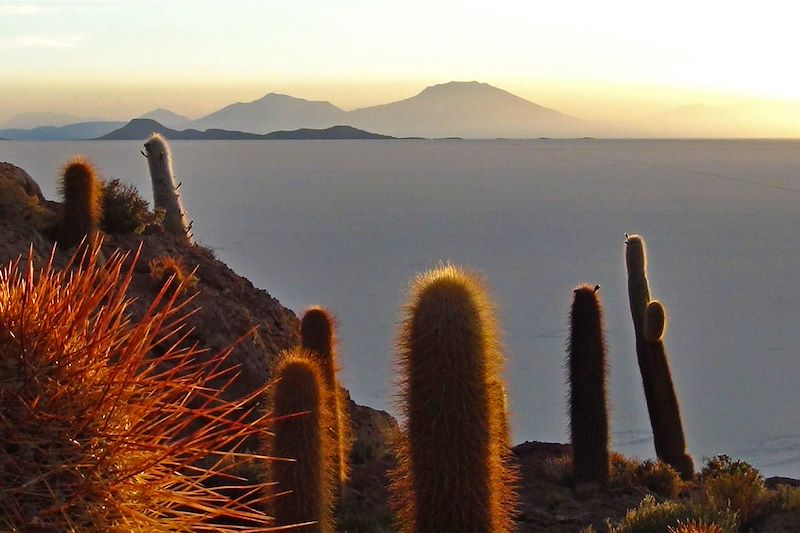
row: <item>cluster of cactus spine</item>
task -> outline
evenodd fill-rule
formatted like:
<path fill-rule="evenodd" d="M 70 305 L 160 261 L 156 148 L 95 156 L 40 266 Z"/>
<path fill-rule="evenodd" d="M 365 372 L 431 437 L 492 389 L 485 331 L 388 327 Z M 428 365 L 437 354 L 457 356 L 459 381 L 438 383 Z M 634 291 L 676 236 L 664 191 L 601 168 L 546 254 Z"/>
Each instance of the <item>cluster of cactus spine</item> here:
<path fill-rule="evenodd" d="M 629 303 L 635 331 L 637 356 L 653 433 L 657 457 L 677 470 L 683 479 L 692 479 L 694 475 L 694 465 L 691 457 L 686 450 L 686 442 L 679 407 L 663 342 L 663 332 L 666 321 L 666 316 L 660 302 L 651 302 L 647 274 L 647 260 L 644 240 L 638 235 L 626 236 L 626 263 L 628 274 Z"/>
<path fill-rule="evenodd" d="M 69 161 L 65 166 L 61 178 L 60 186 L 64 202 L 64 218 L 59 233 L 58 239 L 62 246 L 69 248 L 75 246 L 85 239 L 89 241 L 94 238 L 100 226 L 102 199 L 102 186 L 97 171 L 92 163 L 84 157 L 78 156 Z"/>
<path fill-rule="evenodd" d="M 605 486 L 609 479 L 609 431 L 606 374 L 606 350 L 603 329 L 601 305 L 597 293 L 599 286 L 582 286 L 575 289 L 570 316 L 570 334 L 568 352 L 568 382 L 570 386 L 569 408 L 573 466 L 573 473 L 576 481 L 594 483 Z"/>
<path fill-rule="evenodd" d="M 334 533 L 334 523 L 332 514 L 333 492 L 335 477 L 332 463 L 337 457 L 330 430 L 333 420 L 330 411 L 329 391 L 319 361 L 303 348 L 296 348 L 282 354 L 275 370 L 276 381 L 271 390 L 272 437 L 266 445 L 266 455 L 287 460 L 275 460 L 269 464 L 270 481 L 276 482 L 277 494 L 271 494 L 269 500 L 276 526 L 304 525 L 297 530 L 312 533 Z"/>
<path fill-rule="evenodd" d="M 400 465 L 393 475 L 393 493 L 403 531 L 418 533 L 427 532 L 458 531 L 511 532 L 515 505 L 513 489 L 515 474 L 508 464 L 507 443 L 507 424 L 501 391 L 494 383 L 500 383 L 503 358 L 497 336 L 492 304 L 478 280 L 458 268 L 445 266 L 418 277 L 413 284 L 399 340 L 398 363 L 402 378 L 400 403 L 405 419 L 405 434 L 401 441 Z"/>
<path fill-rule="evenodd" d="M 164 209 L 164 227 L 168 232 L 178 236 L 190 245 L 195 244 L 191 229 L 192 224 L 188 220 L 187 213 L 184 209 L 179 191 L 181 184 L 176 182 L 172 166 L 170 149 L 165 139 L 159 134 L 155 133 L 144 143 L 145 151 L 141 153 L 147 158 L 151 177 L 154 199 L 154 209 Z"/>
<path fill-rule="evenodd" d="M 220 489 L 217 479 L 231 479 L 224 465 L 235 458 L 234 451 L 259 433 L 258 424 L 249 424 L 256 393 L 231 403 L 216 382 L 229 382 L 236 367 L 225 366 L 229 349 L 215 355 L 184 345 L 187 310 L 165 286 L 139 319 L 129 317 L 131 299 L 127 294 L 137 262 L 117 250 L 100 266 L 100 239 L 75 253 L 63 270 L 54 266 L 54 254 L 43 269 L 34 269 L 34 251 L 0 270 L 0 465 L 0 531 L 69 531 L 93 533 L 116 531 L 189 532 L 241 531 L 234 523 L 260 526 L 270 518 L 258 509 L 260 484 Z"/>
<path fill-rule="evenodd" d="M 336 451 L 336 476 L 341 488 L 348 478 L 350 445 L 349 419 L 346 409 L 342 401 L 342 393 L 337 375 L 339 367 L 336 345 L 335 320 L 327 310 L 319 305 L 307 310 L 302 317 L 300 328 L 301 346 L 307 350 L 319 360 L 326 386 L 329 391 L 329 411 L 333 416 L 332 426 L 334 446 Z"/>

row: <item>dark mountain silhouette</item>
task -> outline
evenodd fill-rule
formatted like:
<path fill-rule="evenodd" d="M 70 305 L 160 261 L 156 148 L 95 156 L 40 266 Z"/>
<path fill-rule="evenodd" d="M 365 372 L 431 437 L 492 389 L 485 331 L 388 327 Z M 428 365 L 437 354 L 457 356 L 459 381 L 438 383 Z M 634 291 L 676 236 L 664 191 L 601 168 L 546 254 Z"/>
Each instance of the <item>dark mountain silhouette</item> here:
<path fill-rule="evenodd" d="M 54 126 L 44 126 L 31 129 L 8 129 L 0 130 L 0 136 L 13 140 L 82 140 L 95 138 L 106 134 L 124 125 L 124 122 L 104 121 L 98 122 L 88 122 L 72 124 L 58 127 Z"/>
<path fill-rule="evenodd" d="M 192 122 L 190 126 L 197 129 L 206 129 L 210 128 L 263 133 L 279 130 L 290 130 L 300 128 L 326 128 L 347 122 L 346 112 L 327 102 L 307 100 L 280 94 L 270 93 L 259 99 L 246 103 L 239 102 L 228 106 Z"/>
<path fill-rule="evenodd" d="M 147 119 L 151 119 L 160 123 L 161 124 L 170 128 L 185 128 L 189 126 L 191 121 L 189 118 L 164 108 L 157 108 L 136 118 Z"/>
<path fill-rule="evenodd" d="M 282 140 L 333 140 L 338 139 L 342 140 L 351 139 L 372 139 L 376 140 L 397 138 L 391 136 L 373 133 L 345 125 L 339 125 L 328 128 L 320 129 L 315 129 L 303 128 L 291 131 L 277 131 L 262 136 L 266 139 Z"/>
<path fill-rule="evenodd" d="M 511 137 L 577 136 L 589 127 L 587 122 L 539 105 L 487 84 L 474 82 L 452 82 L 428 87 L 416 96 L 388 104 L 357 109 L 348 113 L 348 121 L 356 127 L 380 131 L 399 136 L 451 137 L 455 136 L 478 138 Z"/>
<path fill-rule="evenodd" d="M 114 131 L 102 136 L 97 140 L 143 140 L 147 138 L 153 133 L 158 133 L 171 140 L 314 140 L 359 139 L 364 140 L 377 139 L 389 139 L 393 137 L 371 133 L 348 126 L 340 125 L 324 129 L 300 129 L 292 131 L 278 131 L 266 134 L 255 134 L 246 132 L 217 129 L 211 129 L 200 131 L 195 129 L 179 130 L 170 129 L 151 119 L 133 119 L 129 123 Z"/>

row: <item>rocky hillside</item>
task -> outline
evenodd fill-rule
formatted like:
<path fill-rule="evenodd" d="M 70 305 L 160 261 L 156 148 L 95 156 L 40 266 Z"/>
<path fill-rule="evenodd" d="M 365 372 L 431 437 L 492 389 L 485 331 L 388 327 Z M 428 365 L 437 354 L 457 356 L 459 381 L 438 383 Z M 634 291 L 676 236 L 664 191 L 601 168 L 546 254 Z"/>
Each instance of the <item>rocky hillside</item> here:
<path fill-rule="evenodd" d="M 236 396 L 243 395 L 266 383 L 273 360 L 281 350 L 296 344 L 298 337 L 298 322 L 294 313 L 264 291 L 256 288 L 246 279 L 236 274 L 214 256 L 212 251 L 199 246 L 188 247 L 169 234 L 156 230 L 143 234 L 107 234 L 103 251 L 107 256 L 117 248 L 135 253 L 141 246 L 140 257 L 136 264 L 130 294 L 136 301 L 130 309 L 135 316 L 143 312 L 160 288 L 160 284 L 151 277 L 149 262 L 159 257 L 170 256 L 178 258 L 188 270 L 196 269 L 197 284 L 188 291 L 197 293 L 189 308 L 194 312 L 187 323 L 193 330 L 188 340 L 213 352 L 224 349 L 255 328 L 255 332 L 240 342 L 231 355 L 231 363 L 240 365 L 242 370 L 229 394 Z M 39 265 L 47 259 L 54 245 L 53 226 L 59 216 L 61 205 L 43 198 L 37 184 L 25 171 L 3 162 L 0 166 L 0 261 L 6 263 L 26 254 L 31 244 Z M 64 264 L 70 254 L 70 250 L 57 250 L 55 261 L 58 265 Z"/>
<path fill-rule="evenodd" d="M 279 301 L 232 271 L 209 250 L 200 246 L 189 246 L 154 225 L 141 233 L 118 234 L 106 232 L 103 253 L 107 256 L 119 249 L 140 254 L 135 267 L 129 295 L 136 299 L 130 309 L 134 316 L 141 315 L 160 289 L 160 283 L 151 276 L 150 261 L 167 255 L 179 259 L 188 271 L 195 269 L 196 282 L 187 293 L 196 293 L 190 304 L 192 315 L 187 321 L 192 330 L 187 340 L 214 353 L 238 342 L 229 359 L 230 363 L 240 366 L 241 372 L 227 393 L 232 398 L 241 397 L 268 382 L 273 363 L 279 352 L 298 343 L 299 323 L 295 313 L 281 305 Z M 386 442 L 397 430 L 397 424 L 389 414 L 356 404 L 347 394 L 347 405 L 353 425 L 354 444 L 352 478 L 342 511 L 355 527 L 354 531 L 372 531 L 371 525 L 379 521 L 386 524 L 390 522 L 386 473 L 393 461 Z M 5 264 L 26 256 L 32 248 L 35 265 L 42 265 L 47 261 L 55 244 L 55 228 L 62 211 L 61 203 L 45 199 L 35 179 L 13 164 L 0 162 L 0 263 Z M 54 261 L 57 266 L 65 265 L 72 251 L 57 249 Z"/>
<path fill-rule="evenodd" d="M 131 308 L 132 315 L 141 314 L 160 288 L 160 282 L 153 279 L 149 262 L 168 255 L 182 262 L 188 270 L 195 269 L 196 282 L 188 292 L 197 294 L 188 306 L 194 313 L 187 321 L 193 329 L 187 340 L 215 352 L 238 341 L 229 361 L 242 369 L 229 394 L 237 398 L 267 383 L 275 358 L 281 350 L 298 343 L 298 321 L 295 314 L 214 257 L 213 252 L 200 246 L 187 246 L 152 223 L 141 232 L 108 233 L 103 251 L 108 256 L 117 248 L 139 254 L 129 295 L 137 298 Z M 611 485 L 607 491 L 575 485 L 571 479 L 568 445 L 533 442 L 513 448 L 520 472 L 520 512 L 517 522 L 518 532 L 579 532 L 591 525 L 597 532 L 608 531 L 607 520 L 619 521 L 647 495 L 654 495 L 657 501 L 702 501 L 710 486 L 682 484 L 675 473 L 664 466 L 630 460 L 614 454 Z M 375 533 L 393 531 L 388 492 L 388 476 L 396 461 L 390 444 L 398 432 L 397 422 L 387 413 L 358 405 L 346 396 L 355 440 L 351 457 L 351 477 L 338 512 L 339 531 Z M 4 264 L 25 256 L 31 248 L 35 262 L 42 265 L 53 250 L 55 229 L 63 206 L 44 198 L 35 180 L 19 167 L 0 162 L 0 259 Z M 751 531 L 800 531 L 800 489 L 786 489 L 800 484 L 796 480 L 772 478 L 765 483 L 761 479 L 736 487 L 736 494 L 745 494 L 742 505 L 752 505 L 751 513 L 757 512 Z M 57 266 L 64 266 L 71 251 L 57 250 L 54 260 Z M 741 483 L 741 479 L 724 472 L 728 483 Z"/>

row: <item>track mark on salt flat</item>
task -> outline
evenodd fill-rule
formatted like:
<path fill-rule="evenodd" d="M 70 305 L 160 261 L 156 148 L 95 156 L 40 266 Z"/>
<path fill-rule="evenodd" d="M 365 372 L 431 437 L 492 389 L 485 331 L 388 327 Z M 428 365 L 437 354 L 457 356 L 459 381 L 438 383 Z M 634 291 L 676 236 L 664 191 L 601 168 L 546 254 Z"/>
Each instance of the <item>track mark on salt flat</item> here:
<path fill-rule="evenodd" d="M 786 186 L 769 183 L 765 183 L 741 178 L 692 169 L 662 164 L 620 159 L 606 158 L 600 158 L 601 159 L 612 162 L 630 164 L 648 167 L 667 169 L 716 179 L 770 189 L 800 194 L 800 188 Z"/>

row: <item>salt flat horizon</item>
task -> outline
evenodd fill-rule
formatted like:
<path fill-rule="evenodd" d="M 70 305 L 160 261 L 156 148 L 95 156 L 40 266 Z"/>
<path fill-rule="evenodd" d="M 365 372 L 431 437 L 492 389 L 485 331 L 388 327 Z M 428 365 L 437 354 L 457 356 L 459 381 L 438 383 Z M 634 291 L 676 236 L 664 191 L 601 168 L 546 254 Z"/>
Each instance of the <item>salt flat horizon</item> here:
<path fill-rule="evenodd" d="M 767 475 L 800 476 L 800 415 L 794 408 L 800 398 L 795 378 L 800 374 L 797 267 L 800 250 L 800 141 L 772 140 L 549 140 L 227 142 L 223 141 L 173 141 L 174 166 L 199 243 L 209 246 L 232 268 L 297 312 L 314 303 L 328 306 L 339 318 L 344 385 L 359 403 L 392 410 L 392 345 L 406 286 L 415 274 L 448 260 L 481 273 L 496 300 L 508 354 L 507 372 L 514 440 L 567 441 L 567 423 L 563 364 L 571 288 L 583 282 L 600 284 L 609 346 L 613 445 L 618 451 L 644 458 L 654 456 L 634 348 L 623 261 L 624 232 L 641 233 L 648 242 L 652 295 L 663 302 L 671 318 L 666 343 L 683 413 L 689 449 L 697 458 L 722 453 L 750 461 Z M 146 161 L 139 155 L 140 141 L 0 142 L 0 158 L 26 169 L 39 183 L 48 199 L 56 199 L 55 175 L 73 153 L 83 153 L 95 161 L 106 178 L 115 177 L 136 184 L 145 199 L 151 199 Z"/>

